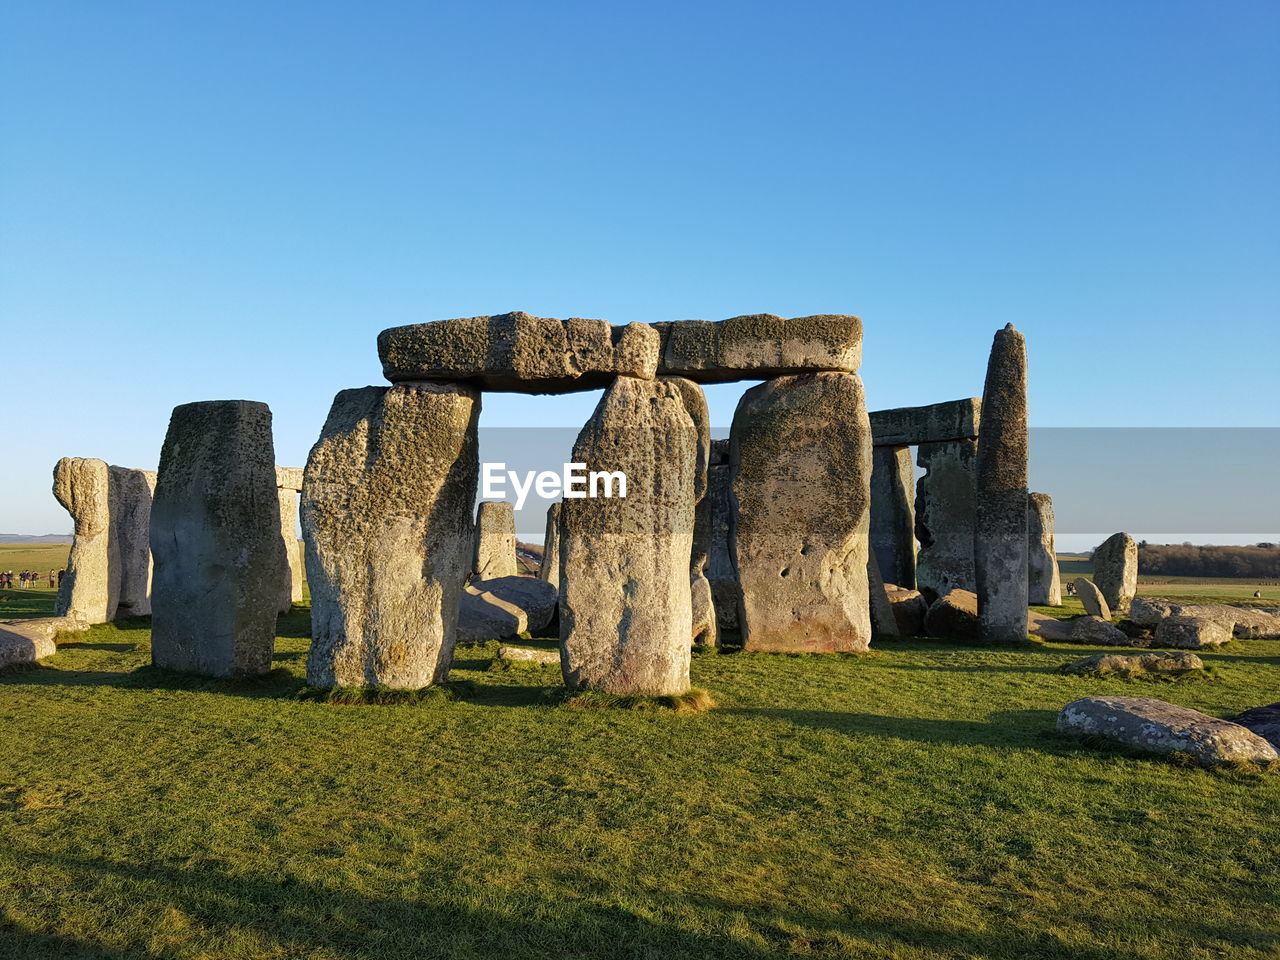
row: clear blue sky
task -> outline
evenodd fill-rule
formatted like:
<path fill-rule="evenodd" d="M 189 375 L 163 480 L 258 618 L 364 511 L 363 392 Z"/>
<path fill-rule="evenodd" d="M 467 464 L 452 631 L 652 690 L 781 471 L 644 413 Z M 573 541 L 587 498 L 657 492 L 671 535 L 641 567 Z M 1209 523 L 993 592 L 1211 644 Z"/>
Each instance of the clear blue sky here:
<path fill-rule="evenodd" d="M 301 465 L 337 389 L 381 381 L 374 338 L 387 325 L 511 310 L 646 321 L 756 313 L 857 312 L 866 325 L 864 375 L 873 408 L 979 394 L 991 334 L 1010 320 L 1029 335 L 1034 426 L 1276 426 L 1280 311 L 1280 6 L 1272 2 L 1068 2 L 693 3 L 79 2 L 9 0 L 0 10 L 0 398 L 0 532 L 66 532 L 70 521 L 48 493 L 50 467 L 62 455 L 96 456 L 125 465 L 154 467 L 171 407 L 193 399 L 250 398 L 268 402 L 276 415 L 278 461 Z M 488 395 L 485 424 L 580 425 L 595 396 L 534 399 Z M 741 385 L 710 390 L 714 421 L 727 425 Z"/>

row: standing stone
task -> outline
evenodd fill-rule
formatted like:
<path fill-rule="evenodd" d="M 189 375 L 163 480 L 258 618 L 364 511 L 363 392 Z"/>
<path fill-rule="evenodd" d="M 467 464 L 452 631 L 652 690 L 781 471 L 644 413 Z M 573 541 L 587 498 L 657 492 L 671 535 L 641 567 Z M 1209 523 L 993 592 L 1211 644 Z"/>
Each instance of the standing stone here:
<path fill-rule="evenodd" d="M 560 621 L 563 677 L 566 687 L 629 695 L 680 695 L 689 689 L 691 604 L 689 573 L 693 534 L 699 435 L 686 407 L 683 389 L 665 378 L 651 381 L 620 376 L 603 396 L 574 444 L 573 461 L 587 464 L 590 471 L 622 471 L 627 479 L 627 497 L 566 498 L 561 509 L 561 568 Z"/>
<path fill-rule="evenodd" d="M 870 613 L 873 631 L 877 637 L 894 636 L 901 635 L 894 608 L 881 575 L 875 549 L 870 549 L 868 553 L 868 580 Z"/>
<path fill-rule="evenodd" d="M 981 431 L 978 441 L 977 498 L 974 556 L 982 638 L 989 642 L 1017 642 L 1027 639 L 1028 576 L 1027 521 L 1028 487 L 1027 379 L 1025 338 L 1009 324 L 995 335 L 984 386 Z"/>
<path fill-rule="evenodd" d="M 915 479 L 910 449 L 904 446 L 896 447 L 886 446 L 874 448 L 871 487 L 870 545 L 876 557 L 880 572 L 887 581 L 908 589 L 914 589 L 916 584 L 915 529 L 914 504 Z"/>
<path fill-rule="evenodd" d="M 474 529 L 472 514 L 478 474 L 479 393 L 472 387 L 440 381 L 344 390 L 337 395 L 305 470 L 301 509 L 308 579 L 312 601 L 312 644 L 307 666 L 307 680 L 313 687 L 375 687 L 417 689 L 446 679 L 452 661 L 460 598 L 473 557 Z"/>
<path fill-rule="evenodd" d="M 973 592 L 976 588 L 974 565 L 974 536 L 976 513 L 976 484 L 977 440 L 962 439 L 954 441 L 922 444 L 918 447 L 917 464 L 926 471 L 916 484 L 915 535 L 920 544 L 916 564 L 916 583 L 930 602 L 955 590 Z"/>
<path fill-rule="evenodd" d="M 1030 493 L 1028 499 L 1028 580 L 1029 604 L 1037 605 L 1061 606 L 1061 580 L 1056 555 L 1054 529 L 1055 523 L 1051 496 L 1040 493 Z"/>
<path fill-rule="evenodd" d="M 173 410 L 163 448 L 151 517 L 150 539 L 154 562 L 152 609 L 152 659 L 160 667 L 213 676 L 243 676 L 261 674 L 271 669 L 279 587 L 288 560 L 280 536 L 279 502 L 276 489 L 271 413 L 266 404 L 249 401 L 209 401 L 180 405 Z"/>
<path fill-rule="evenodd" d="M 743 643 L 747 651 L 853 652 L 867 650 L 871 637 L 867 565 L 870 516 L 871 435 L 861 380 L 855 373 L 818 373 L 772 379 L 746 392 L 737 406 L 731 432 L 730 466 L 732 479 L 733 546 L 739 580 Z"/>
<path fill-rule="evenodd" d="M 1085 610 L 1087 615 L 1101 618 L 1110 622 L 1112 614 L 1106 599 L 1094 583 L 1084 578 L 1077 578 L 1074 582 L 1075 592 Z"/>
<path fill-rule="evenodd" d="M 711 587 L 706 572 L 710 557 L 711 543 L 710 517 L 703 505 L 706 498 L 710 452 L 710 418 L 704 392 L 700 386 L 690 380 L 670 377 L 670 382 L 681 391 L 686 409 L 694 426 L 697 442 L 694 491 L 696 501 L 693 539 L 690 563 L 691 623 L 691 640 L 696 645 L 714 647 L 718 646 L 718 624 Z"/>
<path fill-rule="evenodd" d="M 109 492 L 112 547 L 111 555 L 119 565 L 118 577 L 112 576 L 112 582 L 118 581 L 118 594 L 113 619 L 128 616 L 143 616 L 151 614 L 151 594 L 153 566 L 150 544 L 150 518 L 157 477 L 156 472 L 111 466 L 109 470 Z"/>
<path fill-rule="evenodd" d="M 277 494 L 279 499 L 281 523 L 280 531 L 289 563 L 287 575 L 281 585 L 278 609 L 280 613 L 289 613 L 293 604 L 303 601 L 304 565 L 302 544 L 297 535 L 299 519 L 298 496 L 302 488 L 303 472 L 302 468 L 276 467 Z"/>
<path fill-rule="evenodd" d="M 558 589 L 560 582 L 559 555 L 559 533 L 560 515 L 562 502 L 555 502 L 550 505 L 547 512 L 546 526 L 544 540 L 543 559 L 539 572 L 540 579 L 553 585 Z"/>
<path fill-rule="evenodd" d="M 706 494 L 699 504 L 699 523 L 705 525 L 710 545 L 705 573 L 709 583 L 717 625 L 717 633 L 739 630 L 738 598 L 739 594 L 737 576 L 732 559 L 730 530 L 731 522 L 729 448 L 729 440 L 712 440 L 710 451 Z"/>
<path fill-rule="evenodd" d="M 1126 533 L 1116 533 L 1101 544 L 1093 554 L 1093 580 L 1114 612 L 1122 615 L 1127 614 L 1136 592 L 1138 569 L 1138 548 L 1135 540 Z"/>
<path fill-rule="evenodd" d="M 476 516 L 473 568 L 476 580 L 483 580 L 514 576 L 519 573 L 516 557 L 516 533 L 513 504 L 505 501 L 484 501 L 479 504 Z"/>
<path fill-rule="evenodd" d="M 60 586 L 55 614 L 93 624 L 107 622 L 114 616 L 118 591 L 118 567 L 112 550 L 110 506 L 110 477 L 108 465 L 100 459 L 62 458 L 53 470 L 53 493 L 74 520 L 74 536 L 67 567 Z"/>

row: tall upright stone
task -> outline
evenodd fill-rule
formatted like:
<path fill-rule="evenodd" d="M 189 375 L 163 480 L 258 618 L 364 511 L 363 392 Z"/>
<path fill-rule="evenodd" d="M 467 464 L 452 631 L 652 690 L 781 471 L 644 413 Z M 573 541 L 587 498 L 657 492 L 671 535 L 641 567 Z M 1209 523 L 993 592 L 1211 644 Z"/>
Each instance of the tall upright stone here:
<path fill-rule="evenodd" d="M 517 540 L 513 504 L 505 501 L 484 501 L 479 504 L 476 516 L 473 568 L 476 580 L 486 580 L 518 575 L 516 554 Z"/>
<path fill-rule="evenodd" d="M 861 378 L 851 373 L 819 373 L 775 378 L 745 392 L 738 405 L 731 429 L 730 463 L 733 505 L 733 546 L 740 591 L 741 626 L 744 649 L 751 651 L 843 652 L 867 650 L 871 637 L 868 583 L 868 538 L 870 519 L 871 434 Z"/>
<path fill-rule="evenodd" d="M 299 497 L 302 487 L 304 472 L 302 468 L 276 466 L 277 493 L 280 507 L 280 531 L 288 560 L 286 579 L 280 584 L 279 613 L 288 613 L 294 604 L 303 601 L 304 568 L 303 547 L 298 535 L 299 523 Z"/>
<path fill-rule="evenodd" d="M 157 477 L 157 472 L 114 466 L 109 467 L 109 492 L 112 547 L 111 555 L 119 567 L 118 575 L 111 577 L 119 585 L 113 619 L 128 616 L 143 616 L 151 614 L 151 595 L 153 564 L 150 547 L 150 518 Z"/>
<path fill-rule="evenodd" d="M 873 631 L 876 637 L 901 636 L 890 598 L 886 590 L 886 585 L 880 572 L 878 559 L 874 548 L 868 551 L 868 571 L 869 607 Z"/>
<path fill-rule="evenodd" d="M 248 676 L 270 671 L 274 645 L 278 591 L 287 562 L 280 526 L 270 411 L 264 403 L 231 400 L 190 403 L 174 408 L 163 447 L 150 524 L 150 540 L 154 561 L 152 604 L 152 661 L 159 667 L 213 676 Z"/>
<path fill-rule="evenodd" d="M 981 635 L 986 642 L 1013 642 L 1027 639 L 1028 576 L 1027 523 L 1028 481 L 1027 367 L 1025 338 L 1010 324 L 995 334 L 984 386 L 981 431 L 978 441 L 977 502 L 974 554 Z"/>
<path fill-rule="evenodd" d="M 686 693 L 689 685 L 691 606 L 689 576 L 698 467 L 699 434 L 687 409 L 683 388 L 667 379 L 643 380 L 621 375 L 604 394 L 573 446 L 573 459 L 596 471 L 622 471 L 627 481 L 627 497 L 566 498 L 561 509 L 561 574 L 560 615 L 562 667 L 565 685 L 616 694 L 661 695 Z"/>
<path fill-rule="evenodd" d="M 56 609 L 56 616 L 68 617 L 91 624 L 107 622 L 114 616 L 119 586 L 118 568 L 111 538 L 110 493 L 110 475 L 108 466 L 103 460 L 67 457 L 58 461 L 53 472 L 53 494 L 74 520 L 74 535 L 67 567 L 59 588 Z"/>
<path fill-rule="evenodd" d="M 714 647 L 718 645 L 718 626 L 712 590 L 706 572 L 710 559 L 712 540 L 709 515 L 704 507 L 706 500 L 711 441 L 710 436 L 710 416 L 704 392 L 699 385 L 690 380 L 681 378 L 669 378 L 669 382 L 681 390 L 686 409 L 694 426 L 697 444 L 695 463 L 694 495 L 696 500 L 693 539 L 690 562 L 691 623 L 691 642 L 701 646 Z"/>
<path fill-rule="evenodd" d="M 453 656 L 460 598 L 473 558 L 474 527 L 472 515 L 478 472 L 478 419 L 481 399 L 475 387 L 443 382 L 406 382 L 390 388 L 369 387 L 339 392 L 305 469 L 301 513 L 312 614 L 312 644 L 307 665 L 307 680 L 313 687 L 373 687 L 417 689 L 446 679 Z"/>
<path fill-rule="evenodd" d="M 1123 532 L 1112 535 L 1095 550 L 1092 558 L 1094 582 L 1105 598 L 1113 613 L 1127 615 L 1136 592 L 1138 571 L 1138 547 L 1133 537 Z"/>
<path fill-rule="evenodd" d="M 910 448 L 905 446 L 879 446 L 874 448 L 871 487 L 870 545 L 876 555 L 879 571 L 885 581 L 913 590 L 916 584 L 915 523 L 914 508 L 915 480 Z"/>
<path fill-rule="evenodd" d="M 926 471 L 916 484 L 915 534 L 920 544 L 915 566 L 917 586 L 931 601 L 957 590 L 976 591 L 976 576 L 974 568 L 974 538 L 976 518 L 976 489 L 977 441 L 970 438 L 951 441 L 921 444 L 917 452 L 917 464 Z"/>
<path fill-rule="evenodd" d="M 562 502 L 558 501 L 551 504 L 547 511 L 546 525 L 544 539 L 543 560 L 539 570 L 539 578 L 558 588 L 560 583 L 559 554 L 559 534 L 560 514 Z"/>
<path fill-rule="evenodd" d="M 1062 605 L 1060 573 L 1056 557 L 1055 538 L 1055 521 L 1051 496 L 1040 493 L 1030 493 L 1028 500 L 1028 580 L 1029 604 L 1057 606 Z"/>
<path fill-rule="evenodd" d="M 739 595 L 737 576 L 732 557 L 730 532 L 731 522 L 729 450 L 729 439 L 711 441 L 706 494 L 698 505 L 700 523 L 708 540 L 708 560 L 705 569 L 717 622 L 717 637 L 725 631 L 737 631 L 739 627 L 738 601 Z"/>

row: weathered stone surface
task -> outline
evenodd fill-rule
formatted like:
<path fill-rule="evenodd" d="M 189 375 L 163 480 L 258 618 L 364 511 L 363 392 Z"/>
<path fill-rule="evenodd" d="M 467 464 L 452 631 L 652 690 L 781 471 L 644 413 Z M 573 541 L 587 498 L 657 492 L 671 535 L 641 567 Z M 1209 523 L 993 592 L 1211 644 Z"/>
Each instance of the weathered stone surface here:
<path fill-rule="evenodd" d="M 288 575 L 281 584 L 278 607 L 280 613 L 288 613 L 293 604 L 303 601 L 304 568 L 303 547 L 297 534 L 299 521 L 299 496 L 303 481 L 303 469 L 276 466 L 277 493 L 280 507 L 281 523 L 280 529 L 288 561 Z"/>
<path fill-rule="evenodd" d="M 747 315 L 716 322 L 693 320 L 652 324 L 661 336 L 662 348 L 659 370 L 660 375 L 682 377 L 700 383 L 715 383 L 751 379 L 767 379 L 815 371 L 856 372 L 861 363 L 862 325 L 857 316 L 823 315 L 787 319 L 772 315 Z"/>
<path fill-rule="evenodd" d="M 926 596 L 940 597 L 956 589 L 973 592 L 976 588 L 974 564 L 974 543 L 976 512 L 976 484 L 977 440 L 961 440 L 920 445 L 917 452 L 917 464 L 927 472 L 918 480 L 915 510 L 915 534 L 920 546 L 916 561 L 916 584 Z"/>
<path fill-rule="evenodd" d="M 1075 591 L 1088 615 L 1101 618 L 1109 621 L 1112 615 L 1108 604 L 1101 592 L 1092 581 L 1082 578 L 1077 578 L 1074 582 Z"/>
<path fill-rule="evenodd" d="M 453 319 L 389 328 L 378 336 L 378 347 L 385 377 L 393 383 L 422 380 L 475 381 L 486 390 L 537 393 L 561 393 L 595 389 L 608 385 L 618 375 L 652 380 L 657 372 L 660 348 L 659 334 L 650 325 L 635 323 L 616 327 L 603 320 L 542 318 L 516 312 L 500 315 Z"/>
<path fill-rule="evenodd" d="M 1181 676 L 1204 669 L 1203 661 L 1194 654 L 1183 652 L 1167 653 L 1125 654 L 1096 654 L 1063 666 L 1060 672 L 1079 675 L 1116 676 L 1126 678 L 1146 676 Z"/>
<path fill-rule="evenodd" d="M 730 501 L 731 479 L 729 464 L 729 440 L 712 441 L 706 493 L 698 505 L 698 523 L 704 525 L 709 542 L 708 560 L 705 573 L 710 585 L 718 632 L 739 630 L 739 615 L 738 606 L 739 588 L 731 551 L 731 505 Z"/>
<path fill-rule="evenodd" d="M 867 569 L 870 613 L 873 632 L 876 637 L 891 637 L 900 636 L 897 619 L 886 586 L 880 573 L 878 561 L 874 550 L 869 550 Z"/>
<path fill-rule="evenodd" d="M 870 546 L 875 555 L 881 573 L 887 581 L 914 590 L 916 579 L 914 496 L 915 478 L 910 449 L 906 447 L 876 447 L 873 451 L 871 495 Z"/>
<path fill-rule="evenodd" d="M 74 520 L 74 536 L 67 567 L 60 585 L 56 608 L 57 616 L 67 616 L 93 624 L 107 622 L 114 617 L 119 587 L 119 565 L 110 534 L 110 475 L 108 466 L 102 459 L 62 458 L 53 470 L 53 493 Z"/>
<path fill-rule="evenodd" d="M 477 581 L 515 576 L 518 572 L 516 556 L 516 533 L 513 503 L 504 501 L 486 501 L 479 504 L 476 517 L 473 569 Z"/>
<path fill-rule="evenodd" d="M 115 586 L 116 600 L 112 618 L 149 615 L 151 611 L 152 558 L 150 548 L 150 515 L 157 478 L 156 472 L 113 466 L 109 467 L 109 508 L 112 545 L 109 551 L 112 562 L 119 565 L 119 570 L 111 573 L 109 580 Z"/>
<path fill-rule="evenodd" d="M 150 540 L 154 563 L 152 606 L 152 659 L 159 667 L 213 676 L 257 675 L 271 669 L 279 590 L 287 560 L 280 534 L 279 502 L 276 492 L 271 413 L 265 404 L 248 401 L 209 401 L 180 405 L 173 410 L 163 447 L 151 516 Z"/>
<path fill-rule="evenodd" d="M 1113 613 L 1123 615 L 1129 612 L 1131 602 L 1136 594 L 1138 568 L 1137 559 L 1138 553 L 1136 541 L 1126 533 L 1116 533 L 1095 549 L 1092 560 L 1094 582 L 1102 593 Z"/>
<path fill-rule="evenodd" d="M 1145 752 L 1159 754 L 1188 753 L 1204 766 L 1214 766 L 1232 762 L 1270 764 L 1280 758 L 1272 745 L 1244 726 L 1212 717 L 1191 709 L 1148 698 L 1122 697 L 1088 697 L 1068 703 L 1058 715 L 1057 730 L 1072 735 L 1103 737 Z"/>
<path fill-rule="evenodd" d="M 1250 709 L 1236 717 L 1234 721 L 1266 740 L 1278 751 L 1280 751 L 1280 702 Z M 1185 656 L 1194 656 L 1189 654 L 1181 654 Z"/>
<path fill-rule="evenodd" d="M 1025 338 L 1010 324 L 996 333 L 989 361 L 982 402 L 983 422 L 978 442 L 977 493 L 974 557 L 982 639 L 995 642 L 1009 642 L 1025 639 L 1028 598 L 1027 525 L 1028 476 L 1027 375 Z"/>
<path fill-rule="evenodd" d="M 1071 621 L 1070 641 L 1074 642 L 1112 646 L 1145 646 L 1144 642 L 1130 637 L 1107 620 L 1097 616 L 1083 616 Z"/>
<path fill-rule="evenodd" d="M 561 502 L 557 501 L 548 507 L 544 539 L 543 561 L 539 570 L 538 578 L 550 584 L 558 590 L 560 582 L 559 548 L 559 530 Z"/>
<path fill-rule="evenodd" d="M 713 648 L 718 645 L 718 626 L 711 587 L 706 572 L 712 546 L 712 531 L 710 526 L 709 503 L 704 507 L 706 498 L 710 455 L 710 418 L 705 395 L 701 387 L 688 379 L 670 377 L 670 382 L 681 391 L 686 409 L 694 426 L 697 442 L 694 491 L 696 500 L 694 529 L 690 563 L 690 584 L 692 620 L 691 633 L 692 643 Z"/>
<path fill-rule="evenodd" d="M 1212 620 L 1221 624 L 1237 638 L 1246 639 L 1267 639 L 1280 637 L 1280 617 L 1256 608 L 1237 607 L 1227 604 L 1187 604 L 1147 597 L 1135 597 L 1130 606 L 1130 619 L 1143 626 L 1155 627 L 1164 619 L 1176 616 L 1186 616 Z"/>
<path fill-rule="evenodd" d="M 905 589 L 893 584 L 887 584 L 886 588 L 900 636 L 913 637 L 926 635 L 925 622 L 929 607 L 928 603 L 919 591 Z"/>
<path fill-rule="evenodd" d="M 870 432 L 861 380 L 855 374 L 819 373 L 768 381 L 746 392 L 738 404 L 731 430 L 730 466 L 732 487 L 734 554 L 739 581 L 741 626 L 744 649 L 749 651 L 848 652 L 867 650 L 871 637 L 867 567 L 871 457 Z"/>
<path fill-rule="evenodd" d="M 68 617 L 52 617 L 0 621 L 0 670 L 17 664 L 32 663 L 56 653 L 56 638 L 63 633 L 72 633 L 86 630 L 91 626 L 87 622 Z"/>
<path fill-rule="evenodd" d="M 470 584 L 460 599 L 456 640 L 461 643 L 480 643 L 524 634 L 541 635 L 554 617 L 556 611 L 558 590 L 538 577 L 509 576 Z"/>
<path fill-rule="evenodd" d="M 646 695 L 682 694 L 688 690 L 692 615 L 689 579 L 698 467 L 699 434 L 686 408 L 682 387 L 664 379 L 653 381 L 620 376 L 605 393 L 575 442 L 572 461 L 586 463 L 598 471 L 623 471 L 628 481 L 626 498 L 565 499 L 561 511 L 561 565 L 560 622 L 564 684 L 571 689 L 588 688 L 608 693 Z"/>
<path fill-rule="evenodd" d="M 980 626 L 978 612 L 978 600 L 976 594 L 963 590 L 957 589 L 931 603 L 925 619 L 925 633 L 931 637 L 947 639 L 974 640 L 980 638 Z"/>
<path fill-rule="evenodd" d="M 978 439 L 981 416 L 981 401 L 978 397 L 929 405 L 873 411 L 869 414 L 874 444 L 878 446 L 916 446 L 965 439 Z"/>
<path fill-rule="evenodd" d="M 1062 602 L 1060 574 L 1056 557 L 1055 538 L 1055 521 L 1051 497 L 1041 493 L 1030 493 L 1028 499 L 1028 579 L 1029 603 L 1033 605 L 1060 606 Z"/>
<path fill-rule="evenodd" d="M 1232 629 L 1222 622 L 1212 619 L 1190 616 L 1171 616 L 1160 621 L 1156 628 L 1155 635 L 1156 645 L 1187 649 L 1199 649 L 1219 646 L 1232 640 Z"/>
<path fill-rule="evenodd" d="M 498 648 L 497 657 L 501 661 L 529 663 L 546 666 L 561 666 L 561 653 L 557 650 L 546 650 L 505 645 Z"/>
<path fill-rule="evenodd" d="M 308 682 L 315 687 L 362 686 L 415 689 L 446 679 L 452 661 L 460 597 L 473 557 L 474 528 L 472 515 L 478 472 L 479 392 L 463 384 L 409 383 L 389 388 L 369 387 L 339 392 L 306 467 L 301 511 L 312 608 L 312 644 L 307 667 Z"/>
<path fill-rule="evenodd" d="M 1072 642 L 1070 623 L 1060 620 L 1053 616 L 1028 610 L 1028 634 L 1050 642 Z"/>

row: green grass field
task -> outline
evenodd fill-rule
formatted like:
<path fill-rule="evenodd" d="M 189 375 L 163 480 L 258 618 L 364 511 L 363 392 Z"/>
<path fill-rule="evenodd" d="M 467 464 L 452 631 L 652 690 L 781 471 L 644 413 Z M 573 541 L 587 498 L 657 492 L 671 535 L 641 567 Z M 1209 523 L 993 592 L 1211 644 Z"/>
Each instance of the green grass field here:
<path fill-rule="evenodd" d="M 544 703 L 560 679 L 553 668 L 489 670 L 497 645 L 459 650 L 453 677 L 475 683 L 470 699 L 391 706 L 336 706 L 299 700 L 309 631 L 305 608 L 280 621 L 275 678 L 251 684 L 172 676 L 150 668 L 147 623 L 100 626 L 64 645 L 43 667 L 0 677 L 0 957 L 186 958 L 687 957 L 840 956 L 882 958 L 1267 958 L 1280 953 L 1280 776 L 1198 770 L 1091 748 L 1054 732 L 1055 712 L 1074 697 L 1100 693 L 1152 695 L 1224 716 L 1278 698 L 1280 641 L 1237 641 L 1214 655 L 1215 679 L 1166 684 L 1064 677 L 1055 668 L 1096 648 L 1029 644 L 993 649 L 920 641 L 882 643 L 868 656 L 707 654 L 694 657 L 693 683 L 712 692 L 720 706 L 703 715 L 571 710 Z"/>
<path fill-rule="evenodd" d="M 69 551 L 69 544 L 46 544 L 0 543 L 0 571 L 14 571 L 15 577 L 21 570 L 33 570 L 40 574 L 41 578 L 37 583 L 37 589 L 48 589 L 47 575 L 50 570 L 58 570 L 66 567 Z"/>

